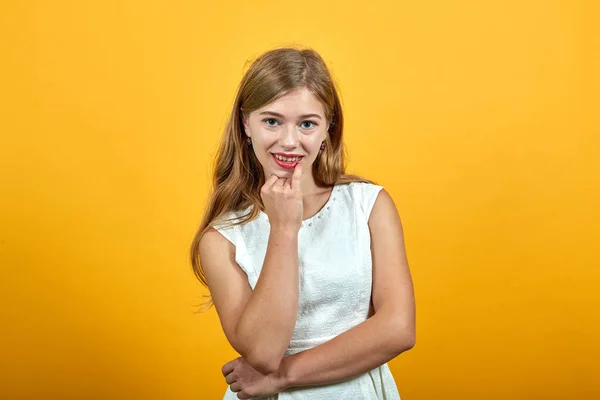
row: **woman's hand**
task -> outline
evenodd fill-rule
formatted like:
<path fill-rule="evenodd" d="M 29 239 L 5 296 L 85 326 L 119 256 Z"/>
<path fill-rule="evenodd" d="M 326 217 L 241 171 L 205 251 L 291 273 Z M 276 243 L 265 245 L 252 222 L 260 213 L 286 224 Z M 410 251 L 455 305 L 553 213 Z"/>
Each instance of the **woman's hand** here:
<path fill-rule="evenodd" d="M 302 173 L 301 160 L 295 166 L 292 178 L 280 178 L 275 175 L 271 175 L 261 189 L 261 195 L 270 224 L 272 228 L 280 228 L 286 230 L 292 229 L 297 232 L 301 227 L 303 212 L 303 205 L 301 187 L 301 181 Z"/>
<path fill-rule="evenodd" d="M 273 395 L 280 392 L 285 389 L 285 385 L 279 373 L 275 372 L 271 374 L 265 375 L 255 370 L 244 358 L 240 357 L 229 362 L 222 367 L 222 372 L 226 379 L 226 381 L 230 386 L 231 391 L 236 392 L 239 399 L 245 399 L 265 397 Z"/>

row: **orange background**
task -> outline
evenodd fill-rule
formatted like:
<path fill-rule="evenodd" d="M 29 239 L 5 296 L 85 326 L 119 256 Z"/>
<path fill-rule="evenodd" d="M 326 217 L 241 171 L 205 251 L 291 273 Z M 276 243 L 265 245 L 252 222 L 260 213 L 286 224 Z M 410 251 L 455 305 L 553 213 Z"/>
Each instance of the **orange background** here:
<path fill-rule="evenodd" d="M 113 1 L 14 1 L 0 5 L 1 76 L 0 133 L 0 240 L 2 333 L 0 343 L 0 399 L 220 399 L 226 387 L 219 367 L 236 356 L 226 342 L 215 313 L 192 314 L 202 291 L 188 264 L 188 246 L 202 216 L 210 180 L 210 162 L 247 61 L 271 47 L 295 43 L 312 46 L 324 56 L 339 84 L 347 118 L 346 140 L 350 155 L 350 171 L 375 180 L 391 192 L 403 219 L 418 305 L 418 346 L 390 363 L 404 400 L 447 399 L 600 399 L 600 275 L 599 80 L 600 10 L 595 1 L 376 1 L 352 6 L 346 1 L 263 2 Z"/>

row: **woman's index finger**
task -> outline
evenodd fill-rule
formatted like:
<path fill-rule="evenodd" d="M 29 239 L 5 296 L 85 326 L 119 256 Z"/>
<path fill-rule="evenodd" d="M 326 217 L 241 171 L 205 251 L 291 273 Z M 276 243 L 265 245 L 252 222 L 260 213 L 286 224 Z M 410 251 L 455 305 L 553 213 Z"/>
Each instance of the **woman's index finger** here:
<path fill-rule="evenodd" d="M 301 162 L 298 162 L 295 167 L 291 181 L 291 185 L 292 189 L 294 189 L 300 185 L 302 174 L 302 169 Z"/>

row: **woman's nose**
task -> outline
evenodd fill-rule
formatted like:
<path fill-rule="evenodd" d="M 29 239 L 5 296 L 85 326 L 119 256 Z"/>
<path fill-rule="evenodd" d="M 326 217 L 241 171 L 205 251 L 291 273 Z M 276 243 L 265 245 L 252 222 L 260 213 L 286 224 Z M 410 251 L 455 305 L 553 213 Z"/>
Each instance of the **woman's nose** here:
<path fill-rule="evenodd" d="M 281 133 L 280 138 L 280 145 L 285 148 L 294 148 L 298 146 L 299 140 L 299 133 L 295 125 L 290 124 L 285 126 Z"/>

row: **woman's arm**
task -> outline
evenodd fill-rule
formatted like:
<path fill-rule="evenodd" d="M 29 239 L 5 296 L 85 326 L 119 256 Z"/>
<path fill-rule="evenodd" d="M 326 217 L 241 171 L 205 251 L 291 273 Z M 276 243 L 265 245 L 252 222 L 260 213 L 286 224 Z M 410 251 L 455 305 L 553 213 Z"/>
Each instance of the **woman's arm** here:
<path fill-rule="evenodd" d="M 286 231 L 273 231 L 270 235 L 262 271 L 254 290 L 250 288 L 247 277 L 235 261 L 235 247 L 216 230 L 211 229 L 203 237 L 200 242 L 201 261 L 206 275 L 212 297 L 224 332 L 232 347 L 241 355 L 257 370 L 263 373 L 270 373 L 276 370 L 291 339 L 297 315 L 298 299 L 298 259 L 292 255 L 298 254 L 297 233 Z"/>
<path fill-rule="evenodd" d="M 284 358 L 276 374 L 284 388 L 332 383 L 357 376 L 381 365 L 414 346 L 415 342 L 415 303 L 413 286 L 406 255 L 401 221 L 391 196 L 385 190 L 381 190 L 369 218 L 373 266 L 373 286 L 372 297 L 375 314 L 366 321 L 321 345 L 303 352 Z"/>
<path fill-rule="evenodd" d="M 226 337 L 234 349 L 246 359 L 248 363 L 258 371 L 268 374 L 277 370 L 291 339 L 297 318 L 299 289 L 298 252 L 298 231 L 302 216 L 302 208 L 298 208 L 298 201 L 302 207 L 302 200 L 300 189 L 301 168 L 295 168 L 290 184 L 282 185 L 274 174 L 263 187 L 261 195 L 271 197 L 270 201 L 276 201 L 277 209 L 287 221 L 276 223 L 282 217 L 275 213 L 272 218 L 267 248 L 262 269 L 254 290 L 250 288 L 247 277 L 235 261 L 235 247 L 219 233 L 213 229 L 206 232 L 200 241 L 200 258 L 217 312 Z"/>

